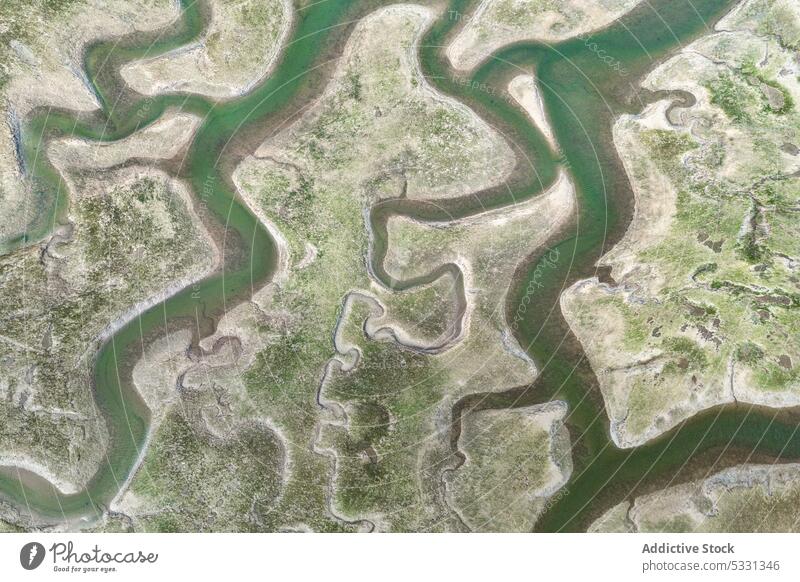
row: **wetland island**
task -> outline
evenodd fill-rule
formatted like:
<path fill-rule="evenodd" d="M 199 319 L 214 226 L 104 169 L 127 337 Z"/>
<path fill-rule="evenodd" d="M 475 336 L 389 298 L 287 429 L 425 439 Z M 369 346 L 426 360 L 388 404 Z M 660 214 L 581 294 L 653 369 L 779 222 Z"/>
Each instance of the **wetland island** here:
<path fill-rule="evenodd" d="M 186 0 L 6 0 L 0 9 L 0 394 L 0 531 L 181 532 L 800 532 L 800 4 L 795 0 Z"/>

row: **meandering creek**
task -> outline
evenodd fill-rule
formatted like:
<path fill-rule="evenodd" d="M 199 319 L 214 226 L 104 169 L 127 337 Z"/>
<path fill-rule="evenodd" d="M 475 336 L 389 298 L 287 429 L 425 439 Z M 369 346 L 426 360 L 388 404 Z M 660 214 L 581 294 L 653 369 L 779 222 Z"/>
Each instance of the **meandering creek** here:
<path fill-rule="evenodd" d="M 517 406 L 563 398 L 570 406 L 568 426 L 573 439 L 573 477 L 536 526 L 543 531 L 581 530 L 604 510 L 630 495 L 691 479 L 745 460 L 799 459 L 800 455 L 797 421 L 792 413 L 740 406 L 722 406 L 694 417 L 654 442 L 626 451 L 614 447 L 595 376 L 559 312 L 559 293 L 577 279 L 596 275 L 595 261 L 622 236 L 632 215 L 632 191 L 611 142 L 612 120 L 621 113 L 640 111 L 654 96 L 638 89 L 638 80 L 667 55 L 713 28 L 713 23 L 735 4 L 732 0 L 651 0 L 602 32 L 549 47 L 529 42 L 500 51 L 465 79 L 449 69 L 442 50 L 464 19 L 478 4 L 473 0 L 453 0 L 422 41 L 420 56 L 423 72 L 435 88 L 466 103 L 510 140 L 522 161 L 506 185 L 434 207 L 405 200 L 389 201 L 374 208 L 371 214 L 375 243 L 373 266 L 381 277 L 387 217 L 400 212 L 427 220 L 472 214 L 484 208 L 505 205 L 543 192 L 565 168 L 576 182 L 580 207 L 579 217 L 517 273 L 507 307 L 510 321 L 524 295 L 536 289 L 516 335 L 543 372 L 534 384 L 502 394 L 478 394 L 465 399 L 454 408 L 453 449 L 457 455 L 460 415 L 467 409 Z M 200 114 L 204 121 L 179 171 L 192 185 L 199 213 L 224 250 L 222 270 L 149 310 L 125 326 L 102 345 L 95 359 L 93 388 L 97 404 L 106 417 L 111 435 L 107 461 L 80 494 L 62 495 L 43 478 L 11 469 L 0 470 L 0 494 L 44 520 L 93 519 L 105 510 L 136 465 L 147 436 L 150 414 L 131 383 L 131 368 L 141 353 L 141 336 L 151 339 L 191 324 L 197 339 L 211 333 L 219 316 L 268 281 L 275 267 L 275 248 L 268 232 L 236 198 L 229 176 L 237 162 L 320 93 L 332 71 L 332 64 L 358 18 L 386 2 L 324 0 L 300 10 L 288 46 L 271 76 L 250 93 L 238 99 L 216 103 L 196 96 L 172 95 L 147 98 L 127 90 L 117 72 L 124 63 L 172 49 L 197 38 L 208 18 L 203 6 L 185 1 L 181 24 L 163 35 L 141 34 L 91 46 L 85 57 L 86 70 L 103 105 L 102 113 L 77 118 L 68 111 L 37 112 L 23 127 L 23 147 L 27 170 L 34 178 L 43 213 L 30 227 L 27 239 L 39 241 L 65 212 L 64 196 L 55 197 L 60 178 L 41 153 L 49 140 L 69 134 L 100 140 L 119 140 L 158 118 L 168 106 Z M 511 77 L 535 70 L 541 84 L 544 102 L 563 155 L 557 158 L 523 112 L 502 97 Z M 597 52 L 614 57 L 614 67 Z"/>

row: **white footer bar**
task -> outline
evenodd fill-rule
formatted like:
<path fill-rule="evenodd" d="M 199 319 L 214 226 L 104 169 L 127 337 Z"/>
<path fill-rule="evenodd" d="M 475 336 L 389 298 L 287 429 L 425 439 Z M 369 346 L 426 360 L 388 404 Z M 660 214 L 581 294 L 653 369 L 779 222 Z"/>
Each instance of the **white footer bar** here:
<path fill-rule="evenodd" d="M 0 534 L 0 580 L 91 579 L 143 581 L 154 575 L 157 580 L 197 576 L 204 581 L 218 576 L 221 582 L 236 580 L 309 580 L 314 576 L 329 582 L 362 580 L 403 581 L 452 580 L 664 580 L 800 580 L 800 535 L 784 534 L 636 534 L 305 534 Z"/>

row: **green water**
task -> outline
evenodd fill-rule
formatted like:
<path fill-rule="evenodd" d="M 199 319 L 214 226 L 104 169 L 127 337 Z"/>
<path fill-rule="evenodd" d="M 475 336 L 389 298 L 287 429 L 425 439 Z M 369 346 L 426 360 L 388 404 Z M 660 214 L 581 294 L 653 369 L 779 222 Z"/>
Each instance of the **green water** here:
<path fill-rule="evenodd" d="M 517 283 L 506 308 L 510 322 L 538 267 L 539 284 L 516 336 L 542 370 L 535 384 L 500 395 L 478 395 L 464 399 L 462 410 L 508 407 L 562 399 L 570 404 L 568 427 L 573 439 L 573 478 L 556 497 L 536 526 L 540 531 L 571 531 L 585 529 L 602 511 L 632 495 L 686 480 L 746 460 L 797 459 L 800 455 L 800 437 L 792 415 L 745 406 L 721 406 L 696 416 L 655 441 L 631 450 L 619 450 L 610 439 L 609 426 L 595 377 L 558 310 L 559 293 L 576 280 L 597 274 L 595 263 L 622 235 L 631 217 L 632 191 L 611 142 L 612 119 L 623 113 L 640 111 L 649 96 L 639 90 L 637 81 L 672 52 L 713 28 L 713 23 L 735 4 L 729 0 L 647 2 L 604 31 L 552 46 L 522 43 L 497 53 L 469 77 L 472 83 L 454 82 L 440 54 L 458 20 L 444 16 L 426 37 L 421 57 L 424 70 L 436 87 L 466 102 L 517 144 L 536 169 L 527 176 L 528 187 L 514 184 L 512 198 L 523 199 L 539 186 L 550 182 L 559 166 L 568 169 L 576 184 L 580 203 L 579 218 L 567 233 L 558 237 Z M 542 89 L 544 102 L 564 158 L 553 165 L 542 139 L 498 91 L 516 74 L 535 71 Z M 451 10 L 466 15 L 474 2 L 451 2 Z M 615 59 L 610 64 L 601 60 L 594 48 Z"/>
<path fill-rule="evenodd" d="M 213 219 L 224 228 L 223 272 L 187 289 L 140 315 L 103 345 L 96 358 L 93 383 L 96 402 L 106 418 L 111 437 L 106 464 L 102 466 L 83 493 L 63 496 L 44 480 L 28 473 L 21 477 L 13 469 L 0 472 L 0 492 L 23 508 L 29 508 L 41 517 L 55 519 L 98 516 L 119 489 L 134 466 L 147 433 L 149 413 L 130 382 L 130 365 L 139 354 L 142 335 L 151 337 L 181 327 L 200 325 L 200 334 L 212 333 L 213 318 L 267 282 L 275 264 L 274 246 L 268 233 L 234 194 L 223 172 L 227 151 L 245 124 L 257 124 L 281 109 L 291 109 L 291 99 L 313 75 L 314 58 L 326 47 L 325 40 L 342 27 L 337 20 L 349 17 L 351 1 L 326 1 L 298 14 L 294 40 L 287 46 L 277 71 L 257 89 L 239 100 L 217 105 L 196 97 L 187 100 L 185 96 L 166 96 L 129 103 L 115 98 L 117 79 L 106 67 L 116 69 L 124 62 L 173 48 L 202 31 L 199 5 L 186 1 L 184 10 L 187 17 L 178 37 L 137 47 L 102 43 L 87 51 L 86 67 L 104 106 L 104 115 L 97 119 L 76 120 L 65 113 L 45 112 L 30 121 L 24 135 L 37 137 L 25 144 L 26 163 L 36 180 L 47 187 L 50 203 L 42 207 L 52 223 L 64 208 L 64 187 L 42 153 L 48 140 L 66 134 L 105 140 L 120 139 L 156 119 L 167 107 L 174 106 L 205 116 L 188 156 L 187 171 L 194 190 Z M 41 223 L 35 223 L 21 242 L 40 236 Z"/>
<path fill-rule="evenodd" d="M 516 297 L 509 300 L 509 312 L 514 313 L 538 265 L 547 278 L 539 278 L 544 288 L 537 288 L 517 337 L 543 370 L 534 386 L 499 397 L 473 398 L 470 404 L 479 408 L 527 404 L 563 398 L 570 404 L 569 427 L 573 440 L 574 476 L 536 525 L 541 531 L 564 531 L 584 529 L 601 511 L 631 495 L 691 478 L 706 468 L 718 470 L 727 465 L 747 459 L 750 452 L 773 459 L 800 457 L 800 444 L 795 423 L 770 411 L 741 407 L 721 407 L 699 415 L 654 442 L 631 450 L 620 450 L 610 441 L 608 423 L 594 376 L 557 310 L 559 293 L 577 279 L 596 274 L 595 262 L 622 234 L 630 218 L 631 189 L 611 144 L 612 117 L 643 108 L 634 85 L 658 60 L 707 30 L 734 4 L 725 0 L 648 2 L 611 28 L 593 35 L 589 41 L 619 61 L 626 74 L 621 74 L 600 60 L 583 38 L 548 47 L 521 45 L 502 51 L 476 73 L 475 78 L 488 84 L 496 83 L 515 68 L 537 71 L 550 121 L 564 153 L 565 162 L 579 190 L 580 216 L 569 237 L 554 244 L 558 259 L 553 263 L 535 262 L 518 285 Z"/>
<path fill-rule="evenodd" d="M 725 407 L 698 416 L 651 444 L 624 452 L 609 441 L 608 424 L 593 376 L 557 310 L 559 292 L 577 278 L 593 275 L 596 259 L 621 235 L 630 217 L 630 189 L 610 142 L 612 116 L 642 108 L 634 97 L 636 80 L 659 59 L 700 34 L 733 3 L 729 0 L 659 0 L 634 11 L 619 24 L 593 36 L 592 41 L 620 62 L 627 75 L 612 70 L 580 39 L 550 47 L 524 43 L 501 52 L 472 74 L 469 85 L 453 79 L 439 49 L 460 21 L 446 11 L 424 38 L 420 57 L 425 74 L 437 88 L 465 102 L 501 131 L 529 162 L 504 186 L 434 208 L 408 202 L 389 202 L 372 211 L 376 239 L 376 266 L 385 247 L 385 217 L 398 212 L 429 218 L 463 215 L 536 195 L 552 183 L 561 167 L 568 168 L 578 188 L 581 215 L 574 228 L 553 244 L 560 258 L 544 268 L 545 276 L 517 336 L 543 370 L 535 385 L 506 394 L 471 398 L 469 407 L 516 406 L 560 397 L 570 404 L 569 429 L 575 440 L 573 478 L 536 527 L 546 531 L 583 529 L 591 517 L 631 493 L 689 477 L 701 465 L 714 463 L 718 451 L 730 444 L 720 463 L 741 459 L 741 451 L 755 451 L 772 459 L 800 457 L 794 424 L 769 412 Z M 179 95 L 146 99 L 123 91 L 117 71 L 122 63 L 184 44 L 201 32 L 205 16 L 198 5 L 186 4 L 182 23 L 167 38 L 139 35 L 118 43 L 99 44 L 87 52 L 86 67 L 104 107 L 101 115 L 78 119 L 65 112 L 41 113 L 24 128 L 24 154 L 42 202 L 42 216 L 17 243 L 40 239 L 62 215 L 67 201 L 55 171 L 39 153 L 47 140 L 67 133 L 102 140 L 119 139 L 158 118 L 167 107 L 179 107 L 205 117 L 183 169 L 210 223 L 224 226 L 225 270 L 153 308 L 114 335 L 97 353 L 93 388 L 112 435 L 108 459 L 83 494 L 58 495 L 48 483 L 30 474 L 19 480 L 15 471 L 0 472 L 0 491 L 16 503 L 48 518 L 95 516 L 108 504 L 132 469 L 143 444 L 149 420 L 147 409 L 129 383 L 130 367 L 139 353 L 142 333 L 148 338 L 199 321 L 199 336 L 212 333 L 214 318 L 268 280 L 274 268 L 274 248 L 268 233 L 234 196 L 228 175 L 246 145 L 266 136 L 268 126 L 282 120 L 324 83 L 327 69 L 317 67 L 347 34 L 352 19 L 381 3 L 326 0 L 300 11 L 292 40 L 271 77 L 248 95 L 225 104 Z M 526 115 L 503 98 L 501 90 L 514 75 L 535 70 L 544 89 L 544 99 L 564 156 L 555 160 L 542 135 L 530 125 Z M 516 284 L 507 308 L 513 313 L 539 261 L 534 261 Z M 450 9 L 467 15 L 475 1 L 454 0 Z"/>

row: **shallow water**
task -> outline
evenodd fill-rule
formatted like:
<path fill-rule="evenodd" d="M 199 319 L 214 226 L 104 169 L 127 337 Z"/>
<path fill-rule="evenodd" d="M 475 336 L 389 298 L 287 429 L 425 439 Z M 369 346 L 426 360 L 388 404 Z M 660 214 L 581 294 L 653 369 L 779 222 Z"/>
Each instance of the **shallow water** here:
<path fill-rule="evenodd" d="M 500 52 L 469 76 L 480 87 L 454 77 L 443 59 L 441 48 L 460 23 L 446 10 L 424 38 L 419 60 L 432 85 L 468 104 L 506 136 L 529 163 L 523 164 L 505 186 L 433 208 L 407 201 L 383 204 L 372 213 L 377 266 L 385 246 L 385 218 L 396 211 L 430 219 L 469 214 L 539 194 L 553 182 L 560 168 L 567 168 L 576 183 L 580 204 L 580 219 L 551 244 L 549 263 L 535 258 L 520 272 L 507 306 L 511 318 L 537 268 L 539 287 L 516 335 L 543 371 L 536 384 L 501 395 L 477 395 L 462 402 L 457 409 L 509 407 L 562 398 L 569 403 L 574 465 L 573 477 L 536 527 L 543 530 L 584 529 L 592 517 L 630 494 L 690 478 L 714 462 L 723 446 L 730 445 L 715 468 L 741 460 L 747 452 L 756 451 L 757 458 L 800 458 L 800 446 L 790 414 L 725 406 L 697 416 L 655 442 L 630 450 L 618 450 L 609 439 L 608 424 L 594 376 L 558 311 L 559 292 L 577 279 L 595 275 L 595 261 L 621 236 L 631 217 L 632 193 L 610 141 L 613 116 L 640 109 L 650 96 L 637 90 L 637 81 L 660 60 L 704 32 L 734 3 L 729 0 L 662 0 L 650 2 L 600 33 L 552 46 L 521 44 Z M 39 240 L 65 210 L 53 202 L 59 185 L 57 174 L 38 153 L 49 138 L 70 133 L 95 139 L 116 140 L 155 120 L 170 105 L 205 117 L 182 171 L 193 187 L 206 223 L 218 231 L 225 250 L 224 271 L 152 308 L 119 331 L 98 351 L 93 382 L 97 403 L 106 416 L 112 438 L 106 463 L 81 495 L 60 495 L 42 478 L 0 469 L 0 492 L 24 509 L 51 520 L 95 517 L 109 504 L 134 466 L 147 434 L 149 413 L 130 382 L 130 370 L 139 355 L 142 336 L 151 338 L 190 324 L 203 336 L 212 332 L 218 316 L 270 279 L 275 265 L 275 249 L 267 232 L 234 196 L 229 175 L 237 160 L 269 134 L 269 127 L 285 119 L 323 87 L 330 69 L 315 66 L 331 55 L 346 38 L 354 18 L 381 3 L 327 0 L 302 11 L 283 57 L 271 77 L 243 98 L 223 103 L 177 95 L 148 99 L 124 90 L 117 72 L 122 63 L 183 45 L 203 30 L 203 10 L 186 2 L 183 24 L 165 38 L 138 35 L 119 43 L 101 43 L 87 51 L 86 67 L 104 106 L 104 114 L 77 120 L 66 111 L 37 114 L 24 128 L 25 154 L 41 191 L 42 216 L 29 230 L 27 240 Z M 564 157 L 552 155 L 544 138 L 503 95 L 510 77 L 536 69 L 543 91 L 543 98 Z M 475 1 L 454 0 L 449 9 L 467 15 Z M 598 49 L 613 57 L 613 67 L 598 57 Z M 45 135 L 40 142 L 29 137 Z"/>

